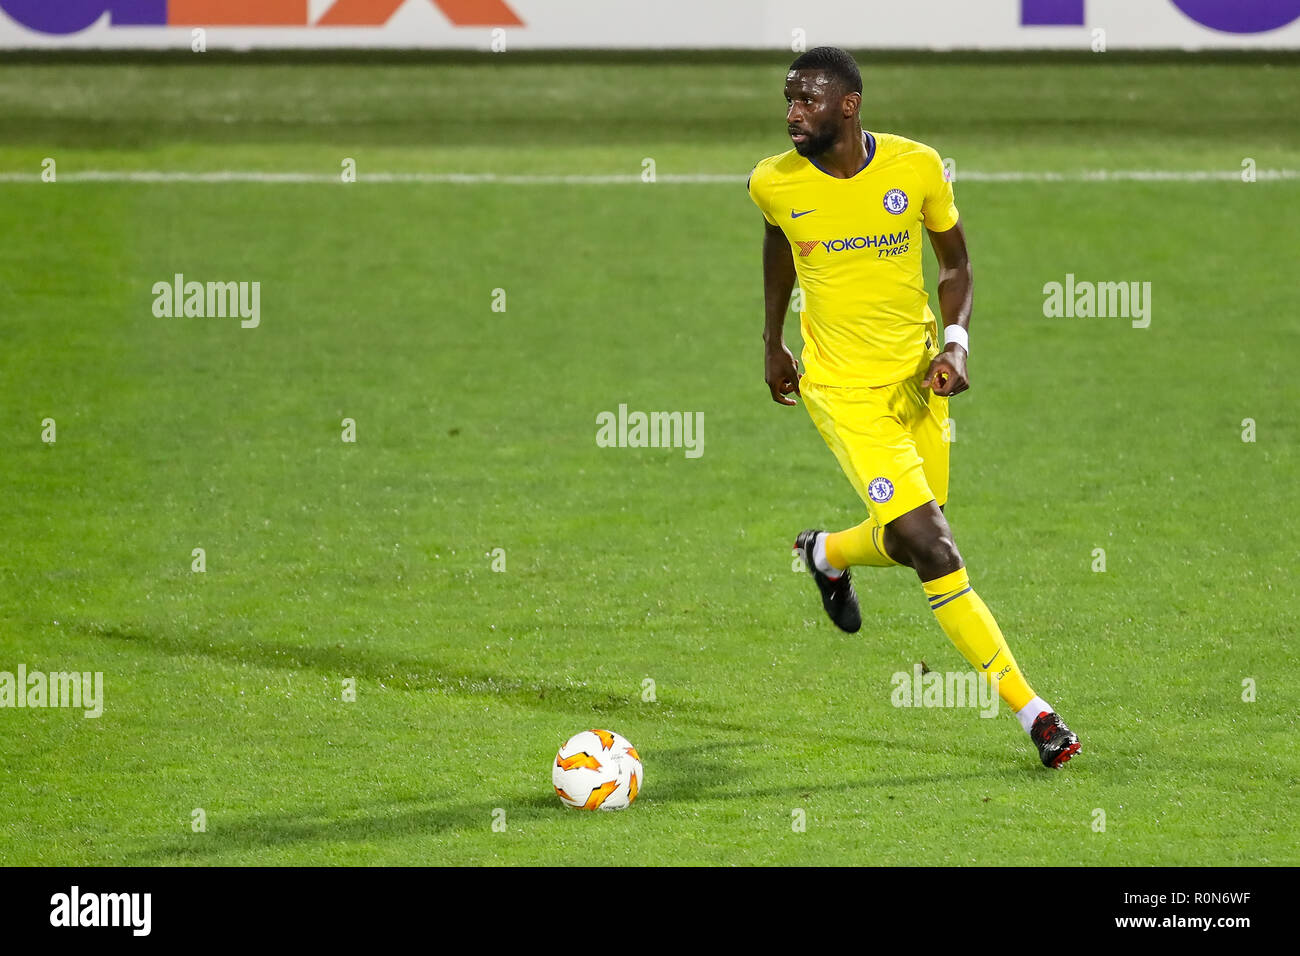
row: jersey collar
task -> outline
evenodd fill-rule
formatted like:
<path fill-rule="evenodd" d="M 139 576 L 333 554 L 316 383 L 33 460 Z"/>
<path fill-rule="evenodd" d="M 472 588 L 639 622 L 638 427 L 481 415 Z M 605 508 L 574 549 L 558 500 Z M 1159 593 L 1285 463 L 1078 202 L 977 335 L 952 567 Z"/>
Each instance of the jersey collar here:
<path fill-rule="evenodd" d="M 848 179 L 854 178 L 860 173 L 868 167 L 873 160 L 876 149 L 876 141 L 873 135 L 869 131 L 863 130 L 863 141 L 866 152 L 866 158 L 863 164 L 858 171 Z M 820 171 L 832 178 L 839 179 L 831 174 L 813 159 L 809 157 L 809 162 Z"/>

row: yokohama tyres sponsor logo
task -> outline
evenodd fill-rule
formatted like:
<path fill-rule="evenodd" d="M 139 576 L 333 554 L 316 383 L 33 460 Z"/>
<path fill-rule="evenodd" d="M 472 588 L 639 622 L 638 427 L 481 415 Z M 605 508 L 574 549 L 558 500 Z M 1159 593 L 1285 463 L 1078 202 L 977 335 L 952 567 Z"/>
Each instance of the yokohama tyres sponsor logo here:
<path fill-rule="evenodd" d="M 910 235 L 907 230 L 894 233 L 840 238 L 828 240 L 795 241 L 800 249 L 800 257 L 807 257 L 820 245 L 828 252 L 839 252 L 849 250 L 858 250 L 896 246 L 909 242 Z"/>
<path fill-rule="evenodd" d="M 520 26 L 524 23 L 505 0 L 335 0 L 314 23 L 309 20 L 309 0 L 58 0 L 0 0 L 0 9 L 29 29 L 49 34 L 72 34 L 87 29 L 108 13 L 111 26 L 184 26 L 381 27 L 406 3 L 431 3 L 455 26 Z"/>

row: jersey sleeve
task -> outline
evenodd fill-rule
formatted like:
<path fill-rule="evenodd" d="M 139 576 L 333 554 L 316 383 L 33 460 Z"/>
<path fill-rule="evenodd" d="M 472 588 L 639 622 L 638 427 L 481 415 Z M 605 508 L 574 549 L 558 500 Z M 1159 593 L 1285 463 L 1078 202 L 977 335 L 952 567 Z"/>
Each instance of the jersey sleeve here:
<path fill-rule="evenodd" d="M 777 222 L 772 216 L 769 211 L 768 201 L 770 197 L 769 182 L 764 170 L 756 166 L 751 172 L 747 184 L 747 188 L 751 198 L 761 211 L 766 221 L 771 225 L 776 226 Z"/>
<path fill-rule="evenodd" d="M 933 232 L 944 232 L 952 228 L 958 222 L 959 216 L 951 183 L 948 179 L 941 159 L 935 150 L 926 147 L 920 157 L 921 172 L 925 195 L 922 206 L 922 215 L 925 227 Z"/>

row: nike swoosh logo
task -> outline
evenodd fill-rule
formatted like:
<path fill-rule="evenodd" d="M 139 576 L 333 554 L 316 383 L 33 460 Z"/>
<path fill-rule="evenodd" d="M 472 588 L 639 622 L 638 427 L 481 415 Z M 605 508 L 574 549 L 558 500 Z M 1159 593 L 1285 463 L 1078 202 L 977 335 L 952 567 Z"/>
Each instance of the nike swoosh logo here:
<path fill-rule="evenodd" d="M 816 211 L 818 210 L 814 209 L 801 212 L 797 212 L 792 209 L 791 216 L 792 219 L 796 219 Z"/>
<path fill-rule="evenodd" d="M 1000 653 L 1000 648 L 991 659 L 986 663 L 982 665 L 982 669 L 987 670 Z"/>

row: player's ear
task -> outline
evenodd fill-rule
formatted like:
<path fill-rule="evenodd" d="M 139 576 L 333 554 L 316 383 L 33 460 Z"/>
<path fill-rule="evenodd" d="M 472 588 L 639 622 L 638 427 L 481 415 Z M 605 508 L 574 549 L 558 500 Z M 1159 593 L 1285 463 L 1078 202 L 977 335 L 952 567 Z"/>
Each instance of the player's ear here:
<path fill-rule="evenodd" d="M 843 115 L 847 118 L 855 115 L 859 112 L 861 101 L 861 94 L 857 92 L 851 92 L 846 94 L 843 100 Z"/>

